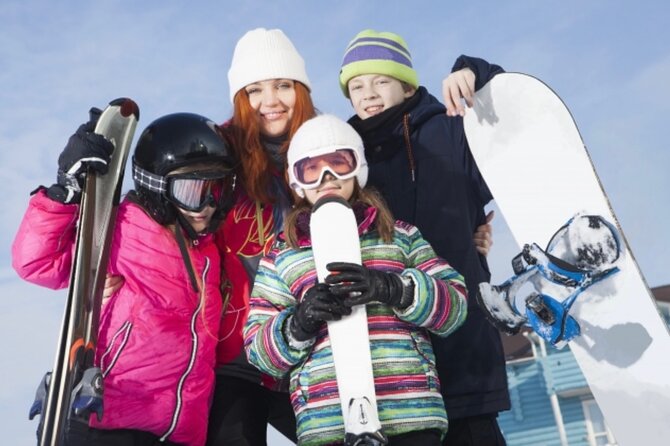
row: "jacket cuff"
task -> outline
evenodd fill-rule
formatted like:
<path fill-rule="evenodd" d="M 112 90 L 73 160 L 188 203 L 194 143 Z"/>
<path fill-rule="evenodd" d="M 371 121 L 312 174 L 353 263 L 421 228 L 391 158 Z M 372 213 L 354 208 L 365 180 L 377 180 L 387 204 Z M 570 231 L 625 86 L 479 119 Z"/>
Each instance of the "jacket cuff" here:
<path fill-rule="evenodd" d="M 293 321 L 294 316 L 290 315 L 285 321 L 282 331 L 286 339 L 288 344 L 292 349 L 299 350 L 304 350 L 312 346 L 315 342 L 315 336 L 303 341 L 296 339 L 293 334 L 291 328 Z"/>
<path fill-rule="evenodd" d="M 454 72 L 464 68 L 470 68 L 475 75 L 475 92 L 480 89 L 497 74 L 504 72 L 503 68 L 495 64 L 491 64 L 483 59 L 464 55 L 460 55 L 456 60 L 452 68 L 452 72 Z"/>

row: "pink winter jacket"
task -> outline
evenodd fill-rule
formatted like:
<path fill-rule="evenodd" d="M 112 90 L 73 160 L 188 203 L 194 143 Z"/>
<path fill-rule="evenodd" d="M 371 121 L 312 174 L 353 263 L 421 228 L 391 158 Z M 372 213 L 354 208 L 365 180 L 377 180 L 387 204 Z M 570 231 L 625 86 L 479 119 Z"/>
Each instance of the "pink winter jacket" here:
<path fill-rule="evenodd" d="M 174 443 L 199 446 L 205 443 L 209 407 L 213 393 L 215 352 L 221 319 L 222 301 L 220 290 L 220 258 L 211 236 L 202 237 L 190 250 L 190 257 L 203 291 L 199 294 L 194 291 L 173 233 L 153 220 L 137 205 L 126 200 L 120 205 L 110 256 L 109 273 L 125 276 L 125 283 L 102 308 L 96 359 L 104 375 L 103 418 L 99 423 L 93 415 L 90 420 L 91 426 L 103 429 L 135 429 L 153 433 Z M 78 206 L 61 204 L 48 198 L 42 190 L 32 197 L 12 247 L 13 266 L 20 276 L 30 282 L 55 289 L 67 287 L 71 266 Z"/>

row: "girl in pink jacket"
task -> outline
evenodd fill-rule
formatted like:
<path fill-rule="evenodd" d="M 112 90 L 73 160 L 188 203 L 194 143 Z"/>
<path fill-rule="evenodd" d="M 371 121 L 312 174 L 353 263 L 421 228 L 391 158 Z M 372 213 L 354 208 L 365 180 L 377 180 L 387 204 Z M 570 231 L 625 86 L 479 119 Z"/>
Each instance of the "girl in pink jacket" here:
<path fill-rule="evenodd" d="M 123 285 L 102 304 L 95 362 L 104 375 L 103 419 L 91 415 L 88 428 L 84 423 L 75 423 L 68 433 L 68 445 L 140 445 L 167 444 L 200 446 L 205 443 L 208 414 L 214 383 L 215 351 L 219 342 L 220 324 L 235 324 L 235 315 L 224 313 L 220 288 L 220 259 L 212 234 L 224 215 L 230 200 L 236 162 L 232 151 L 213 122 L 199 115 L 180 113 L 162 117 L 150 124 L 140 136 L 133 158 L 133 175 L 135 187 L 120 204 L 111 249 L 108 273 L 125 277 Z M 13 267 L 27 281 L 55 289 L 67 287 L 71 270 L 82 172 L 89 167 L 104 174 L 113 146 L 101 136 L 93 133 L 94 121 L 83 125 L 70 139 L 59 159 L 58 182 L 49 188 L 40 187 L 32 197 L 12 247 Z M 228 337 L 225 341 L 234 355 L 241 349 L 242 337 Z"/>

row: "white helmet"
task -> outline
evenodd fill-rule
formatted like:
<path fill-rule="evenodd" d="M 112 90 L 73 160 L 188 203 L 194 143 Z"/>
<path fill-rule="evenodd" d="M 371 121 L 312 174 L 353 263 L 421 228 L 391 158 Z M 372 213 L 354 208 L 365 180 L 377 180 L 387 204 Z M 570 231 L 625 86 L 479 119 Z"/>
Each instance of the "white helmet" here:
<path fill-rule="evenodd" d="M 304 190 L 319 184 L 325 170 L 331 173 L 337 178 L 344 179 L 356 176 L 358 183 L 361 188 L 365 187 L 368 174 L 368 168 L 364 153 L 363 141 L 354 128 L 334 115 L 323 114 L 308 120 L 301 125 L 291 140 L 287 155 L 289 184 L 300 197 L 304 197 Z M 296 166 L 301 161 L 342 150 L 349 150 L 353 155 L 355 163 L 352 170 L 347 171 L 344 175 L 339 174 L 330 168 L 326 168 L 320 173 L 318 182 L 314 185 L 304 183 L 301 179 Z"/>

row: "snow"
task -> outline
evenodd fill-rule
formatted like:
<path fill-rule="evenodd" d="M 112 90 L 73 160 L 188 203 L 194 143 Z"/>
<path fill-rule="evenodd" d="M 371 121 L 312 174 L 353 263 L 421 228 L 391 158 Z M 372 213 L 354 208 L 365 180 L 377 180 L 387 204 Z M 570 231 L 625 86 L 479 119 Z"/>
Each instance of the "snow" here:
<path fill-rule="evenodd" d="M 526 322 L 526 318 L 519 315 L 519 313 L 512 308 L 508 299 L 508 295 L 509 287 L 501 287 L 493 286 L 488 283 L 482 283 L 479 285 L 480 295 L 480 300 L 492 321 L 500 330 L 508 331 L 514 331 Z M 507 330 L 503 327 L 509 328 Z"/>
<path fill-rule="evenodd" d="M 591 216 L 578 213 L 567 225 L 559 230 L 549 243 L 548 252 L 553 255 L 584 270 L 600 270 L 611 268 L 619 257 L 620 251 L 620 244 L 619 237 L 613 225 L 600 216 Z"/>

